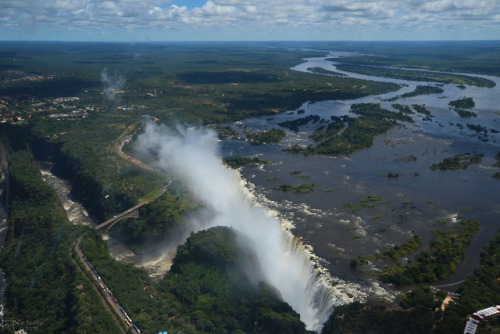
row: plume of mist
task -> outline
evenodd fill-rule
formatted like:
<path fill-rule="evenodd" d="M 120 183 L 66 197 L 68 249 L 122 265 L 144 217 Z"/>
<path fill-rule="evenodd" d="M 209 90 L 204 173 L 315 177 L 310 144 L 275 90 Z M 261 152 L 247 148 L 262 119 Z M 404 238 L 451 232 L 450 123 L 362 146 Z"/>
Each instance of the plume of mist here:
<path fill-rule="evenodd" d="M 125 78 L 117 73 L 114 73 L 114 75 L 109 75 L 106 67 L 101 73 L 101 82 L 104 86 L 103 91 L 104 95 L 109 101 L 115 101 L 117 92 L 121 91 L 125 82 Z"/>
<path fill-rule="evenodd" d="M 155 165 L 174 174 L 186 184 L 194 197 L 205 204 L 210 213 L 201 224 L 206 228 L 214 226 L 226 226 L 234 228 L 245 242 L 246 249 L 250 245 L 264 280 L 279 290 L 282 298 L 298 312 L 307 329 L 319 331 L 332 311 L 334 302 L 328 286 L 310 259 L 311 254 L 298 239 L 282 228 L 279 221 L 264 208 L 255 205 L 237 173 L 225 167 L 219 155 L 216 132 L 203 129 L 178 127 L 176 131 L 161 125 L 148 123 L 145 132 L 138 137 L 135 148 L 138 153 L 156 157 Z"/>

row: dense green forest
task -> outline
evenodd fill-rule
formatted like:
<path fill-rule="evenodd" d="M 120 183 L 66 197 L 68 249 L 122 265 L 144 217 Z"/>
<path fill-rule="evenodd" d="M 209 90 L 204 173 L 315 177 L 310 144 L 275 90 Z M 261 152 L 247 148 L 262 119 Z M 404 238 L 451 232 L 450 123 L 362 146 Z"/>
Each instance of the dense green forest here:
<path fill-rule="evenodd" d="M 181 330 L 186 333 L 262 332 L 271 333 L 305 333 L 304 325 L 291 307 L 281 301 L 272 287 L 251 283 L 245 272 L 237 265 L 244 254 L 248 261 L 253 261 L 249 253 L 241 253 L 237 247 L 234 232 L 226 228 L 218 228 L 191 236 L 184 246 L 180 247 L 172 269 L 168 275 L 158 283 L 151 280 L 145 271 L 113 260 L 99 234 L 87 228 L 75 227 L 70 224 L 54 190 L 43 181 L 32 155 L 25 151 L 13 153 L 10 159 L 10 177 L 11 193 L 9 205 L 9 235 L 0 258 L 0 262 L 8 282 L 6 294 L 6 319 L 18 319 L 38 325 L 38 329 L 46 333 L 67 332 L 118 333 L 118 328 L 102 305 L 96 292 L 92 289 L 91 284 L 77 268 L 71 254 L 77 237 L 85 232 L 81 249 L 138 326 L 146 333 L 153 333 L 161 330 L 176 331 Z M 160 201 L 144 210 L 154 211 L 169 205 Z M 174 220 L 173 213 L 166 211 L 165 222 Z"/>
<path fill-rule="evenodd" d="M 138 167 L 118 156 L 116 147 L 118 138 L 134 129 L 138 121 L 125 115 L 111 113 L 92 116 L 81 120 L 63 120 L 56 122 L 45 120 L 41 120 L 32 126 L 34 152 L 38 159 L 55 161 L 54 173 L 71 180 L 73 185 L 73 194 L 78 198 L 91 214 L 100 220 L 104 220 L 130 207 L 154 189 L 160 189 L 164 181 L 155 174 Z"/>
<path fill-rule="evenodd" d="M 146 333 L 154 333 L 161 331 L 191 333 L 239 333 L 250 332 L 281 333 L 307 333 L 297 314 L 289 305 L 281 301 L 273 288 L 263 284 L 252 283 L 240 264 L 254 261 L 251 254 L 237 247 L 235 233 L 228 228 L 218 227 L 191 235 L 184 245 L 180 246 L 171 269 L 167 275 L 158 282 L 153 281 L 144 270 L 118 262 L 111 258 L 105 244 L 97 233 L 90 233 L 82 240 L 81 249 L 138 326 Z"/>
<path fill-rule="evenodd" d="M 354 50 L 365 54 L 342 59 L 345 63 L 361 65 L 382 66 L 387 66 L 405 68 L 412 68 L 428 70 L 469 73 L 478 73 L 488 75 L 500 75 L 500 65 L 497 57 L 499 50 L 498 44 L 494 41 L 430 41 L 392 42 L 377 42 L 373 43 L 357 42 L 336 42 L 336 49 L 349 51 Z"/>
<path fill-rule="evenodd" d="M 66 214 L 54 190 L 44 182 L 32 155 L 26 151 L 19 151 L 11 155 L 9 169 L 10 177 L 9 224 L 8 236 L 0 256 L 0 265 L 5 273 L 8 284 L 5 296 L 5 320 L 22 322 L 34 331 L 49 333 L 73 332 L 112 333 L 119 331 L 101 303 L 97 294 L 82 274 L 77 271 L 70 256 L 73 241 L 84 230 L 73 226 L 67 221 Z"/>
<path fill-rule="evenodd" d="M 169 191 L 166 192 L 154 201 L 150 202 L 139 209 L 139 219 L 128 219 L 115 226 L 111 229 L 111 235 L 133 247 L 134 250 L 138 250 L 145 243 L 157 242 L 163 238 L 166 234 L 183 224 L 184 215 L 198 207 L 180 185 L 176 183 L 173 187 L 169 187 Z"/>
<path fill-rule="evenodd" d="M 206 124 L 233 121 L 255 116 L 269 115 L 299 108 L 304 101 L 317 101 L 355 98 L 375 94 L 380 94 L 400 89 L 397 84 L 339 77 L 323 76 L 288 70 L 303 58 L 324 55 L 320 52 L 292 50 L 285 48 L 270 48 L 264 43 L 236 43 L 232 44 L 214 43 L 208 49 L 205 44 L 168 43 L 164 44 L 142 44 L 135 46 L 142 57 L 136 58 L 130 54 L 130 46 L 126 44 L 84 44 L 69 48 L 62 43 L 21 45 L 23 52 L 15 61 L 3 59 L 5 67 L 11 65 L 33 73 L 57 73 L 57 80 L 52 79 L 51 83 L 67 86 L 66 90 L 58 90 L 45 82 L 35 82 L 11 83 L 0 86 L 0 95 L 21 95 L 32 92 L 39 99 L 57 98 L 56 92 L 64 92 L 64 96 L 79 96 L 78 106 L 99 105 L 102 111 L 116 110 L 118 104 L 136 107 L 122 112 L 134 115 L 152 114 L 168 124 L 172 119 L 193 123 L 202 122 Z M 114 78 L 123 77 L 120 87 L 127 94 L 117 94 L 113 101 L 103 101 L 101 79 L 103 68 Z M 5 52 L 17 52 L 18 44 L 12 43 L 3 45 Z M 43 70 L 37 65 L 40 61 L 43 65 Z M 47 62 L 45 57 L 50 57 L 51 61 Z"/>

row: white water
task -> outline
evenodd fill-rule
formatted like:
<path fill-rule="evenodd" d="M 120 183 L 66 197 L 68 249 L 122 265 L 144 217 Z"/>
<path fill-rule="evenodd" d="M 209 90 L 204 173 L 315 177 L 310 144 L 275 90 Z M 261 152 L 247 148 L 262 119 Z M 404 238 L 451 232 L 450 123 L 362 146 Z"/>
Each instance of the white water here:
<path fill-rule="evenodd" d="M 157 167 L 173 172 L 185 182 L 194 196 L 203 202 L 211 213 L 203 223 L 205 227 L 220 226 L 232 227 L 243 236 L 257 257 L 264 280 L 279 290 L 284 301 L 290 304 L 299 314 L 307 329 L 319 331 L 333 310 L 333 306 L 352 301 L 348 294 L 331 286 L 331 277 L 314 261 L 315 257 L 307 246 L 281 226 L 280 222 L 266 209 L 255 205 L 250 195 L 242 185 L 239 175 L 224 166 L 219 156 L 215 133 L 197 129 L 178 129 L 179 132 L 175 134 L 166 127 L 148 124 L 145 133 L 138 137 L 136 148 L 138 152 L 153 152 L 157 154 Z"/>

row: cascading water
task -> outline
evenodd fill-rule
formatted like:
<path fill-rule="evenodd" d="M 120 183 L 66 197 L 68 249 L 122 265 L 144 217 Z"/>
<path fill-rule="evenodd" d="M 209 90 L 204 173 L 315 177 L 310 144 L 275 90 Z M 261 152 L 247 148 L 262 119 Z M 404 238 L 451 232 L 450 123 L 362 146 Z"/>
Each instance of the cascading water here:
<path fill-rule="evenodd" d="M 204 203 L 211 211 L 210 222 L 204 227 L 221 226 L 230 226 L 245 237 L 245 242 L 250 245 L 257 258 L 264 280 L 279 290 L 284 301 L 290 304 L 300 315 L 308 330 L 320 331 L 324 323 L 328 318 L 338 300 L 330 284 L 330 277 L 313 261 L 314 257 L 310 249 L 291 233 L 280 225 L 279 221 L 266 209 L 255 205 L 248 193 L 242 185 L 238 174 L 225 167 L 217 153 L 217 142 L 215 132 L 197 129 L 178 129 L 176 133 L 163 126 L 148 124 L 144 133 L 139 136 L 136 145 L 136 151 L 153 153 L 157 158 L 156 166 L 173 172 L 187 184 L 192 194 Z M 341 303 L 351 300 L 344 294 Z"/>

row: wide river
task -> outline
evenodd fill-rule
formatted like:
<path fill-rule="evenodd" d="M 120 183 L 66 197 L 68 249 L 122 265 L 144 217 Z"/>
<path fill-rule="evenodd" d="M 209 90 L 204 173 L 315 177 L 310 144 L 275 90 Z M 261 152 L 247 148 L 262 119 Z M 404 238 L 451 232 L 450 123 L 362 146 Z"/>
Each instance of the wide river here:
<path fill-rule="evenodd" d="M 331 116 L 348 115 L 352 103 L 380 103 L 382 107 L 392 111 L 391 104 L 396 103 L 405 105 L 424 104 L 433 116 L 429 119 L 419 114 L 411 115 L 416 123 L 405 123 L 376 138 L 371 148 L 346 156 L 309 156 L 286 154 L 282 150 L 296 144 L 306 145 L 314 142 L 308 136 L 320 125 L 312 124 L 301 127 L 298 133 L 286 130 L 287 136 L 280 144 L 253 146 L 242 140 L 224 139 L 221 144 L 221 155 L 255 156 L 273 163 L 257 167 L 243 167 L 240 171 L 260 204 L 278 212 L 279 216 L 293 224 L 293 233 L 312 246 L 326 268 L 336 277 L 363 285 L 371 283 L 372 279 L 358 270 L 352 270 L 349 263 L 359 255 L 374 253 L 402 243 L 414 233 L 424 237 L 426 247 L 432 238 L 432 228 L 450 228 L 460 219 L 478 220 L 482 229 L 474 236 L 465 261 L 458 268 L 456 274 L 440 284 L 454 283 L 470 275 L 478 264 L 481 249 L 498 231 L 500 181 L 490 177 L 500 169 L 491 166 L 497 161 L 493 158 L 499 151 L 500 110 L 498 102 L 500 78 L 482 76 L 496 82 L 494 89 L 469 86 L 463 89 L 451 84 L 438 85 L 445 91 L 441 94 L 433 94 L 399 99 L 392 102 L 383 100 L 412 91 L 419 85 L 435 85 L 429 82 L 400 80 L 360 75 L 337 70 L 333 61 L 327 59 L 347 55 L 333 52 L 326 57 L 307 59 L 292 70 L 308 72 L 308 68 L 318 67 L 346 74 L 350 77 L 401 84 L 402 88 L 396 92 L 352 100 L 305 103 L 301 106 L 305 113 L 289 112 L 270 117 L 253 118 L 229 124 L 244 136 L 243 131 L 259 131 L 279 128 L 278 123 L 315 114 L 328 121 Z M 459 171 L 434 171 L 428 167 L 444 158 L 471 152 L 484 154 L 482 162 Z M 474 97 L 476 118 L 460 118 L 457 113 L 449 108 L 448 103 L 464 96 Z M 348 203 L 355 203 L 368 196 L 379 196 L 388 203 L 354 211 L 343 206 Z M 313 183 L 317 186 L 313 192 L 306 194 L 296 194 L 274 189 L 278 185 L 297 185 Z M 485 137 L 467 127 L 467 123 L 482 126 L 488 129 L 487 142 Z M 390 179 L 380 175 L 389 172 L 398 173 L 399 177 Z M 410 155 L 418 158 L 412 162 L 396 161 Z M 300 176 L 292 172 L 300 170 Z"/>

